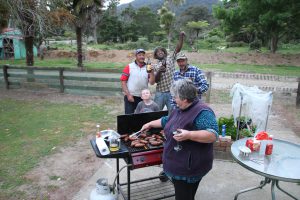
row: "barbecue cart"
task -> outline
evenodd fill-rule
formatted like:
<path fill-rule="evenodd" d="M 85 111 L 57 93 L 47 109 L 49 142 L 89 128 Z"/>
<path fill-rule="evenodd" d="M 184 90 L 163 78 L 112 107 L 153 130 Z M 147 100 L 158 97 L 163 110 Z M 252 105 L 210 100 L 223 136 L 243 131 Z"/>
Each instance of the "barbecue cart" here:
<path fill-rule="evenodd" d="M 156 146 L 149 144 L 142 147 L 132 147 L 129 141 L 120 140 L 120 149 L 114 152 L 112 151 L 105 155 L 101 154 L 96 143 L 96 139 L 92 139 L 90 142 L 97 157 L 102 158 L 116 158 L 116 186 L 117 190 L 125 200 L 146 199 L 152 200 L 157 199 L 163 199 L 171 197 L 175 195 L 173 185 L 170 180 L 161 173 L 154 177 L 131 181 L 131 170 L 162 164 L 163 144 Z M 169 114 L 167 111 L 160 111 L 158 112 L 151 112 L 147 113 L 123 115 L 117 116 L 117 133 L 121 136 L 127 134 L 131 134 L 140 130 L 145 123 L 158 119 Z M 127 183 L 120 183 L 119 173 L 125 166 L 127 169 Z M 163 137 L 159 129 L 152 129 L 146 134 L 150 136 L 159 135 L 158 137 Z M 126 165 L 120 169 L 120 158 L 125 161 Z"/>

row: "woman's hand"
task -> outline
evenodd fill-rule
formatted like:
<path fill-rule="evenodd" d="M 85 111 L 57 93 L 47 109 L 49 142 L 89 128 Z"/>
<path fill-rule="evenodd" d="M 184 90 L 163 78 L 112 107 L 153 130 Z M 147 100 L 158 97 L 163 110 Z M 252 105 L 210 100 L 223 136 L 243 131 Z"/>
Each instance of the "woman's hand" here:
<path fill-rule="evenodd" d="M 151 123 L 150 125 L 151 122 L 144 124 L 141 129 L 141 131 L 147 131 L 151 129 Z"/>
<path fill-rule="evenodd" d="M 182 129 L 177 129 L 177 133 L 178 131 L 179 133 L 174 135 L 173 138 L 177 141 L 182 141 L 189 140 L 190 138 L 190 131 Z"/>

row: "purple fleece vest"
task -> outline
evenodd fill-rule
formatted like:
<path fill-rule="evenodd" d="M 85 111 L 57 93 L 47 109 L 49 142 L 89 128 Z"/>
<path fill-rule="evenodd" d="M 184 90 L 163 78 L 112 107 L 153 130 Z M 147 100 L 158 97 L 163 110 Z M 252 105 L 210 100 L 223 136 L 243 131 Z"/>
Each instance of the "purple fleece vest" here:
<path fill-rule="evenodd" d="M 173 147 L 178 144 L 174 138 L 173 140 L 173 131 L 180 129 L 192 130 L 196 130 L 193 122 L 200 112 L 204 110 L 208 110 L 213 112 L 207 105 L 200 101 L 196 99 L 191 106 L 184 110 L 177 109 L 172 112 L 167 123 L 164 128 L 164 131 L 167 139 L 164 144 L 163 159 L 163 163 L 164 171 L 168 172 L 174 175 L 181 176 L 204 176 L 212 168 L 213 156 L 213 143 L 202 143 L 196 142 L 189 140 L 180 142 L 181 147 L 182 145 L 182 150 L 176 152 Z"/>

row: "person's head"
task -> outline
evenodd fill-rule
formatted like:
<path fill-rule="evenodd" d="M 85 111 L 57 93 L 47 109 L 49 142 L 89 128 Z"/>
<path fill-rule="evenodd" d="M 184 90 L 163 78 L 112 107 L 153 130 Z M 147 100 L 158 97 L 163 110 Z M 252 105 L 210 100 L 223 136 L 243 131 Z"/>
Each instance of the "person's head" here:
<path fill-rule="evenodd" d="M 160 60 L 164 59 L 167 55 L 167 50 L 165 48 L 161 47 L 156 47 L 154 51 L 154 58 Z"/>
<path fill-rule="evenodd" d="M 150 100 L 151 98 L 151 93 L 149 89 L 143 89 L 141 93 L 141 98 L 144 100 Z"/>
<path fill-rule="evenodd" d="M 181 70 L 184 70 L 188 64 L 188 60 L 185 54 L 180 52 L 180 53 L 177 54 L 176 59 L 178 65 Z"/>
<path fill-rule="evenodd" d="M 195 86 L 191 80 L 187 79 L 182 79 L 175 81 L 172 85 L 170 90 L 171 94 L 174 98 L 176 103 L 180 109 L 184 109 L 190 105 L 193 101 L 197 99 L 197 90 Z"/>
<path fill-rule="evenodd" d="M 143 63 L 145 60 L 145 50 L 143 49 L 137 49 L 135 52 L 136 61 L 139 63 Z"/>

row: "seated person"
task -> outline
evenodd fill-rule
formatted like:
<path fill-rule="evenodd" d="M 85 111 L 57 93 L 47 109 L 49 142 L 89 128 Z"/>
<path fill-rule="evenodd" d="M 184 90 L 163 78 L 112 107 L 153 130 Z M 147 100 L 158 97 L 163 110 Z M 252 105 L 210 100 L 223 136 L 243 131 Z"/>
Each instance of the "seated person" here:
<path fill-rule="evenodd" d="M 143 89 L 141 93 L 141 97 L 143 101 L 139 102 L 136 108 L 135 113 L 136 114 L 141 113 L 152 112 L 159 111 L 159 107 L 158 106 L 151 98 L 151 93 L 149 89 Z"/>

